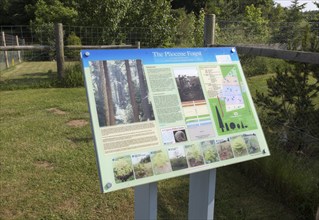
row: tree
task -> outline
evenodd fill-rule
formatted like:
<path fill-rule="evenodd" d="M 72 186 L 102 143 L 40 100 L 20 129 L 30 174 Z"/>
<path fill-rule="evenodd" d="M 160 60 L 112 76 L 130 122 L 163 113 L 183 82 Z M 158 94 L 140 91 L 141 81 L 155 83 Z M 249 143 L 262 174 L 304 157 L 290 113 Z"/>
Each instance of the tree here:
<path fill-rule="evenodd" d="M 193 12 L 197 17 L 200 13 L 200 12 L 206 5 L 209 1 L 207 0 L 172 0 L 171 3 L 172 9 L 186 9 L 184 10 L 188 13 L 192 13 Z"/>
<path fill-rule="evenodd" d="M 28 25 L 30 20 L 34 19 L 34 14 L 32 13 L 27 13 L 26 9 L 26 5 L 35 5 L 37 0 L 1 0 L 0 3 L 0 25 Z"/>
<path fill-rule="evenodd" d="M 220 20 L 224 20 L 231 21 L 236 20 L 240 14 L 239 12 L 240 2 L 239 0 L 218 0 L 214 1 L 207 1 L 206 5 L 205 6 L 205 10 L 207 13 L 211 13 L 216 15 Z"/>
<path fill-rule="evenodd" d="M 128 11 L 128 16 L 124 18 L 121 24 L 125 27 L 131 27 L 131 32 L 139 34 L 138 38 L 142 41 L 142 45 L 144 39 L 148 42 L 144 46 L 150 47 L 164 47 L 171 46 L 173 37 L 175 24 L 175 20 L 172 15 L 170 1 L 168 0 L 153 0 L 155 1 L 147 0 L 141 0 L 135 2 L 131 6 Z M 140 34 L 141 30 L 136 27 L 141 27 L 149 31 Z"/>
<path fill-rule="evenodd" d="M 78 13 L 76 9 L 71 7 L 65 6 L 61 1 L 57 0 L 37 0 L 36 4 L 35 5 L 31 5 L 31 4 L 26 5 L 26 9 L 29 14 L 34 13 L 34 19 L 30 23 L 36 26 L 45 25 L 56 23 L 70 24 L 75 24 L 76 18 L 77 20 Z"/>
<path fill-rule="evenodd" d="M 316 111 L 314 107 L 314 99 L 317 95 L 319 91 L 319 85 L 318 78 L 313 82 L 309 81 L 310 77 L 316 77 L 307 64 L 299 64 L 292 67 L 286 67 L 281 69 L 277 68 L 276 76 L 267 80 L 268 91 L 267 95 L 257 92 L 255 102 L 267 115 L 265 122 L 272 131 L 279 134 L 280 138 L 283 142 L 286 149 L 290 151 L 299 151 L 304 150 L 307 146 L 307 140 L 306 135 L 313 134 L 316 132 L 315 125 L 312 121 Z"/>
<path fill-rule="evenodd" d="M 133 111 L 133 118 L 134 122 L 138 122 L 139 120 L 139 114 L 138 107 L 136 103 L 135 96 L 135 91 L 132 79 L 132 76 L 129 63 L 129 60 L 125 60 L 125 66 L 127 78 L 128 88 L 129 89 L 130 101 Z"/>
<path fill-rule="evenodd" d="M 152 111 L 151 106 L 149 103 L 148 93 L 147 89 L 146 80 L 144 76 L 144 73 L 142 65 L 142 61 L 138 59 L 139 60 L 136 60 L 137 71 L 138 75 L 140 88 L 141 98 L 141 103 L 144 115 L 143 116 L 143 120 L 150 120 L 152 116 Z"/>
<path fill-rule="evenodd" d="M 77 16 L 77 11 L 73 8 L 64 5 L 61 1 L 57 0 L 37 0 L 36 5 L 29 4 L 25 6 L 27 13 L 35 18 L 30 21 L 30 25 L 32 30 L 35 34 L 36 39 L 40 44 L 45 45 L 50 45 L 53 49 L 55 44 L 54 33 L 54 23 L 73 24 L 75 23 Z M 49 59 L 53 59 L 55 53 L 51 51 L 46 53 Z"/>
<path fill-rule="evenodd" d="M 121 21 L 127 14 L 128 8 L 131 6 L 132 2 L 131 0 L 83 0 L 78 2 L 77 9 L 80 19 L 78 20 L 79 24 L 89 26 L 107 27 L 111 30 L 116 30 L 116 29 Z"/>
<path fill-rule="evenodd" d="M 194 45 L 195 43 L 194 35 L 195 31 L 195 24 L 196 18 L 194 13 L 192 12 L 188 14 L 186 12 L 184 9 L 176 9 L 178 10 L 174 10 L 174 17 L 176 21 L 175 32 L 175 36 L 174 45 L 178 46 L 179 47 L 190 47 Z"/>
<path fill-rule="evenodd" d="M 261 9 L 255 7 L 253 3 L 252 5 L 248 6 L 247 5 L 245 9 L 244 26 L 246 37 L 247 39 L 251 39 L 259 43 L 264 43 L 268 42 L 269 37 L 268 22 L 269 21 L 264 18 L 263 18 Z"/>
<path fill-rule="evenodd" d="M 271 24 L 269 28 L 270 28 L 271 36 L 270 42 L 273 43 L 284 42 L 282 41 L 286 39 L 285 32 L 283 32 L 283 31 L 288 23 L 286 22 L 287 18 L 287 9 L 283 7 L 279 4 L 277 4 L 273 9 L 270 14 L 269 16 L 270 21 L 269 21 Z"/>
<path fill-rule="evenodd" d="M 105 85 L 103 86 L 104 98 L 104 106 L 106 118 L 106 125 L 115 125 L 115 118 L 114 107 L 112 97 L 111 85 L 110 78 L 107 61 L 101 61 L 103 66 L 103 71 L 101 71 L 102 76 L 100 77 L 104 78 Z"/>

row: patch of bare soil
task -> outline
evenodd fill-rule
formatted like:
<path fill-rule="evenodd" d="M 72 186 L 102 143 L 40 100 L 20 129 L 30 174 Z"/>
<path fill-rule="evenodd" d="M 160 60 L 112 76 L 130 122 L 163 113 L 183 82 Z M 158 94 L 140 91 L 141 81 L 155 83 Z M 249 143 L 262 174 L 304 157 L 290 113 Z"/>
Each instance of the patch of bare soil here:
<path fill-rule="evenodd" d="M 86 120 L 82 119 L 78 119 L 76 120 L 72 120 L 66 123 L 68 126 L 73 127 L 78 127 L 76 128 L 82 127 L 88 124 L 88 122 Z"/>
<path fill-rule="evenodd" d="M 52 169 L 54 168 L 53 164 L 47 161 L 37 161 L 36 163 L 35 161 L 35 166 L 41 168 L 48 169 Z"/>
<path fill-rule="evenodd" d="M 72 198 L 65 200 L 60 204 L 59 209 L 63 211 L 71 214 L 74 215 L 79 211 L 78 208 L 79 210 L 79 205 L 75 198 Z"/>
<path fill-rule="evenodd" d="M 49 108 L 51 109 L 47 109 L 47 111 L 57 115 L 65 115 L 66 113 L 66 112 L 61 110 L 57 108 Z"/>

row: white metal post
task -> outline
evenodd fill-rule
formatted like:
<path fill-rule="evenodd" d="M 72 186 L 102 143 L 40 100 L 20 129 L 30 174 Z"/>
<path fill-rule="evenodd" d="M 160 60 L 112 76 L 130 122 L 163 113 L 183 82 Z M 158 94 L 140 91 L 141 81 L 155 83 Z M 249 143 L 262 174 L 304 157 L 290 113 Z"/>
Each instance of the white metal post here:
<path fill-rule="evenodd" d="M 135 208 L 135 219 L 138 220 L 153 220 L 157 219 L 157 182 L 138 186 L 135 187 L 134 203 L 135 202 L 134 206 Z"/>
<path fill-rule="evenodd" d="M 209 219 L 213 219 L 214 217 L 215 190 L 216 184 L 216 169 L 206 171 L 190 174 L 189 198 L 189 205 L 188 218 L 190 219 L 202 219 L 200 220 Z"/>

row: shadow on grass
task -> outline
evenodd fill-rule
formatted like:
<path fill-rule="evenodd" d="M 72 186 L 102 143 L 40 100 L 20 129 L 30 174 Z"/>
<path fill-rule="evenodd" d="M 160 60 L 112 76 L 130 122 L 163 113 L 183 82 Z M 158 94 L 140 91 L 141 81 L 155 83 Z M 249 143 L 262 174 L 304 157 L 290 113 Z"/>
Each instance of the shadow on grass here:
<path fill-rule="evenodd" d="M 55 77 L 50 76 L 50 78 L 42 78 L 44 77 L 38 78 L 34 78 L 36 77 L 31 78 L 11 79 L 0 81 L 0 90 L 15 90 L 20 89 L 39 88 L 47 88 L 56 87 L 57 85 L 57 78 Z M 44 74 L 41 74 L 41 76 L 44 76 Z"/>
<path fill-rule="evenodd" d="M 188 175 L 181 177 L 170 179 L 159 182 L 158 187 L 159 185 L 158 196 L 158 219 L 187 219 L 188 201 L 188 189 L 189 185 L 188 180 L 189 180 Z"/>
<path fill-rule="evenodd" d="M 58 73 L 47 72 L 49 73 L 44 73 L 38 72 L 40 73 L 27 73 L 20 75 L 28 78 L 30 77 L 43 78 L 53 78 L 53 75 L 55 75 Z"/>

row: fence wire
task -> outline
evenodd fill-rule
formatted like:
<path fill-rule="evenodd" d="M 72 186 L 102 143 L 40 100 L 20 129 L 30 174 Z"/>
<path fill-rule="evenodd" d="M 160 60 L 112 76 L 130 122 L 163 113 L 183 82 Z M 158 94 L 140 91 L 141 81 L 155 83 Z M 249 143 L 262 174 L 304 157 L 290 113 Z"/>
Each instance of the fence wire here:
<path fill-rule="evenodd" d="M 5 52 L 9 60 L 8 61 L 10 66 L 14 66 L 17 63 L 19 63 L 23 61 L 24 59 L 24 51 L 4 51 L 0 53 L 0 71 L 5 70 L 7 67 L 5 56 Z M 5 34 L 4 33 L 5 43 L 8 46 L 24 45 L 24 40 L 17 37 L 13 35 Z M 2 36 L 0 40 L 0 45 L 4 45 L 4 40 L 3 42 Z"/>
<path fill-rule="evenodd" d="M 293 41 L 297 39 L 301 40 L 302 34 L 306 34 L 312 33 L 313 37 L 312 42 L 315 38 L 318 42 L 319 38 L 319 22 L 305 22 L 301 24 L 293 22 L 272 22 L 266 23 L 258 27 L 256 24 L 242 21 L 229 21 L 219 20 L 216 25 L 217 27 L 215 39 L 217 44 L 242 45 L 268 45 L 268 47 L 274 47 L 282 49 L 290 49 L 289 46 L 290 41 Z M 309 31 L 309 33 L 304 32 Z"/>
<path fill-rule="evenodd" d="M 240 21 L 224 21 L 218 20 L 215 39 L 217 44 L 238 45 L 252 45 L 250 44 L 265 46 L 274 45 L 278 48 L 287 48 L 287 38 L 288 34 L 292 34 L 291 38 L 300 33 L 291 32 L 296 24 L 294 23 L 269 23 L 264 26 L 265 30 L 259 29 L 257 31 L 253 24 Z M 72 43 L 68 37 L 75 35 L 80 41 L 80 45 L 106 45 L 129 44 L 136 44 L 137 41 L 141 42 L 141 47 L 155 47 L 163 45 L 163 38 L 156 36 L 159 32 L 153 33 L 148 27 L 127 27 L 129 28 L 120 27 L 114 30 L 102 27 L 70 26 L 64 25 L 64 41 L 65 45 Z M 53 24 L 41 27 L 23 26 L 0 26 L 0 30 L 5 33 L 6 45 L 17 45 L 16 38 L 18 38 L 19 45 L 47 45 L 52 46 L 52 50 L 46 51 L 33 50 L 20 51 L 21 57 L 21 61 L 40 60 L 50 60 L 54 59 L 54 48 L 55 42 Z M 277 144 L 287 145 L 296 143 L 290 143 L 292 139 L 287 139 L 287 135 L 294 136 L 299 136 L 306 140 L 303 144 L 309 149 L 316 149 L 319 145 L 318 127 L 319 121 L 319 114 L 310 116 L 309 122 L 313 122 L 313 131 L 305 131 L 301 129 L 277 122 L 276 129 L 264 123 L 269 140 L 275 140 Z M 11 65 L 18 62 L 18 51 L 8 51 L 8 59 Z M 310 31 L 319 33 L 319 22 L 309 22 Z M 4 51 L 0 51 L 0 72 L 6 68 L 4 55 Z M 177 42 L 177 36 L 173 35 L 169 38 L 171 42 Z M 1 38 L 0 45 L 4 43 Z"/>
<path fill-rule="evenodd" d="M 147 27 L 119 27 L 115 30 L 105 27 L 81 26 L 74 26 L 64 25 L 64 44 L 68 45 L 68 40 L 70 35 L 74 35 L 79 38 L 82 45 L 106 45 L 129 44 L 136 44 L 137 41 L 141 42 L 141 47 L 156 47 L 165 45 L 180 47 L 177 42 L 181 41 L 181 37 L 187 40 L 192 38 L 192 36 L 181 36 L 174 32 L 170 33 L 163 30 L 151 30 Z M 256 24 L 242 21 L 231 21 L 217 20 L 215 36 L 215 43 L 221 45 L 254 45 L 271 46 L 277 48 L 285 49 L 289 46 L 287 43 L 287 39 L 297 38 L 302 31 L 292 31 L 297 24 L 292 22 L 288 22 L 282 23 L 278 22 L 266 23 L 260 27 L 256 27 Z M 13 26 L 0 26 L 0 30 L 8 36 L 17 36 L 21 45 L 48 45 L 52 47 L 52 51 L 25 51 L 24 60 L 50 60 L 54 59 L 54 47 L 55 43 L 54 32 L 54 24 L 49 25 L 37 26 L 25 26 L 21 25 Z M 319 38 L 319 22 L 309 22 L 303 26 L 308 26 L 310 31 L 317 34 L 317 38 Z M 1 60 L 1 66 L 3 66 L 3 57 Z M 10 45 L 9 37 L 7 45 Z M 190 41 L 189 47 L 193 47 Z M 13 46 L 15 45 L 12 39 Z"/>

